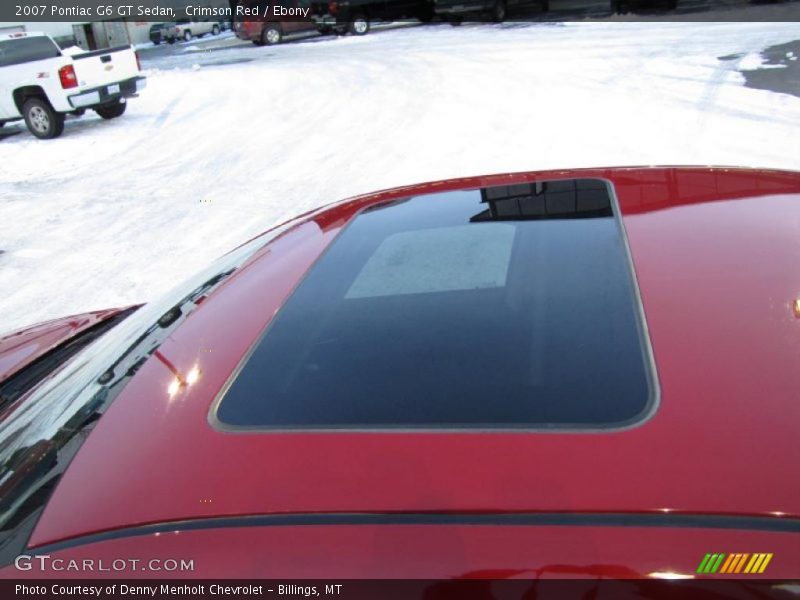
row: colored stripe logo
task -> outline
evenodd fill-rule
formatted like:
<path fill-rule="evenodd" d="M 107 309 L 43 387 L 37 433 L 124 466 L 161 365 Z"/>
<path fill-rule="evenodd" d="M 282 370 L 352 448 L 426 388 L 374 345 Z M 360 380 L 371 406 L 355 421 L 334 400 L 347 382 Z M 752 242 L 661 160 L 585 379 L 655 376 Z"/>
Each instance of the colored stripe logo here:
<path fill-rule="evenodd" d="M 704 557 L 697 569 L 697 574 L 762 574 L 773 557 L 773 553 L 733 553 L 729 554 L 723 553 L 708 553 Z"/>

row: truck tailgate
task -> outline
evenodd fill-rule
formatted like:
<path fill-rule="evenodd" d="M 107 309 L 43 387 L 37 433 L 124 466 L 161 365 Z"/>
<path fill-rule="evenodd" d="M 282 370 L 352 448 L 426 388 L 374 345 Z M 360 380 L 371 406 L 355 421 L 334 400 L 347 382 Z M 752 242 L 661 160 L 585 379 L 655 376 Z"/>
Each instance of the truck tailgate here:
<path fill-rule="evenodd" d="M 139 72 L 137 60 L 134 50 L 129 46 L 95 51 L 72 56 L 75 71 L 81 88 L 92 88 L 125 80 L 136 76 Z"/>

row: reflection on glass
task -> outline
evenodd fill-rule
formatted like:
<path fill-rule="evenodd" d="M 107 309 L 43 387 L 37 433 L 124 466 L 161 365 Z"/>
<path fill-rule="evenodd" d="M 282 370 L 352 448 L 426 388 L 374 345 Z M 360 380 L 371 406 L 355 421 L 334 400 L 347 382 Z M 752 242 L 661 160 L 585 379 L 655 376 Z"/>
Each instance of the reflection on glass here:
<path fill-rule="evenodd" d="M 570 179 L 572 180 L 540 182 L 485 188 L 481 190 L 481 202 L 487 205 L 487 209 L 471 218 L 470 222 L 492 221 L 612 217 L 611 201 L 606 186 L 602 181 L 587 179 Z"/>

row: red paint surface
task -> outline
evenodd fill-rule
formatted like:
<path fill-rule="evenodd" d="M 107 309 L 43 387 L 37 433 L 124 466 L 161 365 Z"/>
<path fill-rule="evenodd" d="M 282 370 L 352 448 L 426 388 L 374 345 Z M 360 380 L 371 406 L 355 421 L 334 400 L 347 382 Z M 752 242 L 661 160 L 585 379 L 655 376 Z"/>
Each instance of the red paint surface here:
<path fill-rule="evenodd" d="M 280 236 L 213 293 L 159 349 L 183 374 L 198 366 L 201 378 L 171 397 L 167 391 L 174 374 L 152 357 L 117 398 L 83 446 L 54 493 L 31 539 L 32 547 L 84 534 L 140 524 L 215 516 L 305 512 L 504 511 L 682 512 L 764 516 L 775 512 L 800 517 L 800 446 L 796 430 L 800 417 L 800 321 L 793 316 L 792 303 L 800 294 L 800 174 L 729 169 L 646 169 L 642 168 L 507 175 L 421 185 L 346 202 Z M 225 433 L 214 430 L 207 421 L 212 400 L 306 270 L 359 208 L 396 197 L 470 187 L 578 176 L 607 178 L 614 184 L 621 206 L 644 305 L 661 386 L 661 403 L 651 420 L 630 430 L 604 433 Z M 322 562 L 292 563 L 275 557 L 281 552 L 312 552 L 328 534 L 317 528 L 290 528 L 265 534 L 282 549 L 262 548 L 284 576 L 322 574 Z M 370 556 L 379 540 L 371 527 L 345 529 L 333 559 L 350 563 L 335 575 L 371 574 L 381 558 L 389 560 L 392 549 Z M 688 532 L 615 532 L 627 546 L 614 561 L 643 571 L 664 565 L 637 555 L 661 538 L 680 548 Z M 480 553 L 481 535 L 508 535 L 507 528 L 468 533 L 442 528 L 419 538 L 399 530 L 423 556 L 427 546 Z M 561 537 L 581 539 L 587 528 L 559 528 L 547 544 L 532 552 L 530 564 L 513 559 L 515 544 L 525 544 L 522 534 L 495 566 L 539 567 L 568 558 Z M 425 576 L 493 567 L 487 557 L 467 554 L 436 564 L 409 562 L 401 571 Z M 741 544 L 730 551 L 779 552 L 775 544 L 797 557 L 797 534 L 769 534 L 770 540 L 751 550 Z M 186 546 L 215 557 L 220 532 L 204 542 Z M 598 552 L 584 558 L 592 562 L 611 555 Z M 704 541 L 723 533 L 703 531 Z M 503 553 L 501 538 L 496 539 L 494 551 Z M 178 536 L 197 541 L 198 532 Z M 702 557 L 691 556 L 693 569 Z"/>
<path fill-rule="evenodd" d="M 4 380 L 56 347 L 89 328 L 104 321 L 125 309 L 121 308 L 91 312 L 57 319 L 7 333 L 0 338 L 0 381 Z"/>

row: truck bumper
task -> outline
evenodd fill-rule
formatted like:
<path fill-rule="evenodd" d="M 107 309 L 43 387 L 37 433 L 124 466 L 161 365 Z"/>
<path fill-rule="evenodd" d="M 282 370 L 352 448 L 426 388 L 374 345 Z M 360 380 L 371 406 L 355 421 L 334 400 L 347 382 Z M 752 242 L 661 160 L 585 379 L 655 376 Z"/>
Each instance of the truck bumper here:
<path fill-rule="evenodd" d="M 142 76 L 138 76 L 130 79 L 90 89 L 68 97 L 72 108 L 76 109 L 92 107 L 112 103 L 121 99 L 133 96 L 146 87 L 146 78 Z"/>

